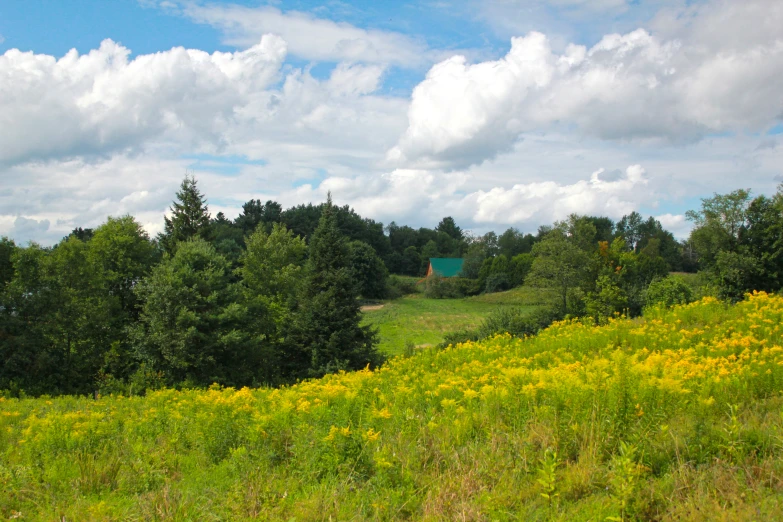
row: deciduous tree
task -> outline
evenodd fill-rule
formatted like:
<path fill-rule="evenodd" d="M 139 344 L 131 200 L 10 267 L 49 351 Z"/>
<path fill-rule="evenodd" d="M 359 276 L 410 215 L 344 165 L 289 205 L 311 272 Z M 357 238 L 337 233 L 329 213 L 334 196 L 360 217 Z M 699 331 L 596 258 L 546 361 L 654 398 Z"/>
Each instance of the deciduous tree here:
<path fill-rule="evenodd" d="M 559 298 L 563 313 L 568 313 L 575 308 L 569 300 L 570 291 L 582 284 L 586 271 L 588 255 L 568 238 L 564 229 L 560 227 L 553 230 L 533 247 L 534 260 L 527 278 L 526 283 L 531 286 L 550 287 L 556 289 Z"/>

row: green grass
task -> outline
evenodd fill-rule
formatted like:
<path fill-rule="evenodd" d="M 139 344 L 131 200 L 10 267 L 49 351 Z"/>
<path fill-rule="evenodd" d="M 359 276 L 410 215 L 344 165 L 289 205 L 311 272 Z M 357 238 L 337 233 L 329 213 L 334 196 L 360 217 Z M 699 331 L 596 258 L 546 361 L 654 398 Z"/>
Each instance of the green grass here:
<path fill-rule="evenodd" d="M 383 302 L 383 307 L 379 309 L 368 309 L 365 313 L 364 323 L 377 327 L 380 335 L 379 349 L 383 354 L 392 355 L 403 353 L 407 344 L 411 343 L 416 346 L 435 345 L 443 341 L 445 334 L 458 330 L 476 327 L 492 312 L 502 308 L 525 307 L 531 310 L 546 303 L 548 294 L 546 290 L 521 287 L 509 291 L 483 295 L 461 299 L 429 299 L 420 294 L 413 294 L 396 300 Z"/>

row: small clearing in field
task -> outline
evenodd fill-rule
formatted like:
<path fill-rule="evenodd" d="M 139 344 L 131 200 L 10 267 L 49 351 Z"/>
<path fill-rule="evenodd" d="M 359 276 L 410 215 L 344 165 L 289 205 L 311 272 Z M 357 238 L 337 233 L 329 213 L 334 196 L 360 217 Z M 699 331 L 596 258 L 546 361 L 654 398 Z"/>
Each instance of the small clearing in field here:
<path fill-rule="evenodd" d="M 429 299 L 420 294 L 413 294 L 378 305 L 368 305 L 361 308 L 362 312 L 368 312 L 364 317 L 364 324 L 377 328 L 379 332 L 379 350 L 388 355 L 393 355 L 403 353 L 407 344 L 412 344 L 417 347 L 428 345 L 434 346 L 443 341 L 445 335 L 456 330 L 475 328 L 491 313 L 502 308 L 526 308 L 532 310 L 543 304 L 548 299 L 546 291 L 524 287 L 505 292 L 494 293 L 459 299 Z"/>

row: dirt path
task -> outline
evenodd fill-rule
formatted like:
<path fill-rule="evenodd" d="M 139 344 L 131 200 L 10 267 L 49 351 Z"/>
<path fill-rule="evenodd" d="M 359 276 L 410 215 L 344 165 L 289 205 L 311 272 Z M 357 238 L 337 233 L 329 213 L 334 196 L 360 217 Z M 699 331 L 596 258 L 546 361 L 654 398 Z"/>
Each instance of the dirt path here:
<path fill-rule="evenodd" d="M 363 306 L 359 309 L 363 312 L 380 310 L 381 309 L 386 305 L 382 304 L 379 304 L 381 305 L 369 305 Z"/>

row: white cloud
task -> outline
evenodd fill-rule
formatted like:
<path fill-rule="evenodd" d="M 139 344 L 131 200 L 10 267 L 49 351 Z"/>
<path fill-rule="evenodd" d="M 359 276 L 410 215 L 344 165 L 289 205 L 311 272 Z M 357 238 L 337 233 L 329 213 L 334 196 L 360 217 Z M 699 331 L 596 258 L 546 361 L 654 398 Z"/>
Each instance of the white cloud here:
<path fill-rule="evenodd" d="M 72 51 L 61 58 L 10 49 L 0 59 L 0 151 L 0 164 L 12 165 L 31 161 L 104 156 L 120 153 L 153 153 L 165 156 L 199 153 L 221 154 L 228 153 L 263 159 L 278 142 L 335 154 L 335 149 L 374 150 L 376 155 L 388 148 L 404 127 L 405 100 L 375 96 L 385 69 L 381 65 L 338 64 L 326 80 L 315 80 L 307 70 L 288 68 L 284 77 L 280 70 L 286 54 L 286 43 L 277 36 L 265 35 L 257 45 L 236 53 L 209 53 L 181 48 L 129 59 L 130 50 L 108 40 L 84 56 Z"/>
<path fill-rule="evenodd" d="M 645 171 L 639 164 L 628 167 L 620 178 L 613 181 L 601 180 L 602 169 L 593 173 L 591 177 L 568 184 L 551 181 L 518 183 L 509 188 L 496 187 L 489 190 L 466 191 L 471 177 L 464 173 L 436 173 L 424 170 L 399 169 L 380 175 L 370 175 L 353 178 L 328 178 L 316 186 L 308 185 L 281 194 L 280 200 L 288 205 L 306 201 L 322 201 L 330 190 L 337 204 L 350 204 L 361 214 L 386 222 L 393 220 L 400 224 L 423 223 L 433 226 L 444 216 L 451 215 L 467 228 L 492 229 L 501 226 L 517 226 L 532 232 L 541 225 L 565 218 L 571 213 L 600 215 L 617 218 L 653 201 L 657 195 L 649 187 Z"/>
<path fill-rule="evenodd" d="M 214 53 L 178 48 L 129 60 L 130 50 L 106 39 L 99 48 L 80 56 L 74 49 L 58 60 L 51 56 L 10 50 L 0 57 L 0 122 L 0 164 L 57 156 L 98 154 L 133 148 L 153 139 L 161 145 L 172 139 L 196 146 L 201 142 L 219 143 L 222 131 L 230 127 L 236 118 L 235 109 L 265 90 L 276 77 L 285 54 L 285 44 L 279 37 L 265 36 L 258 44 L 244 51 L 233 53 Z"/>
<path fill-rule="evenodd" d="M 687 221 L 685 215 L 681 214 L 676 214 L 666 213 L 655 217 L 661 224 L 663 228 L 673 233 L 677 237 L 683 238 L 687 236 L 692 227 L 691 223 Z"/>
<path fill-rule="evenodd" d="M 528 232 L 574 212 L 619 216 L 632 210 L 655 215 L 675 232 L 688 230 L 681 215 L 702 196 L 751 186 L 756 194 L 775 191 L 783 154 L 777 137 L 743 133 L 745 129 L 764 129 L 781 110 L 779 30 L 765 21 L 757 36 L 748 28 L 745 40 L 707 38 L 700 27 L 714 12 L 689 7 L 684 21 L 657 19 L 655 29 L 602 37 L 593 47 L 557 46 L 538 32 L 514 40 L 507 57 L 471 65 L 467 59 L 451 58 L 434 66 L 409 100 L 379 95 L 379 88 L 399 58 L 364 58 L 337 64 L 325 80 L 283 62 L 292 44 L 270 34 L 245 51 L 213 54 L 180 48 L 131 58 L 129 50 L 110 41 L 84 56 L 72 52 L 62 58 L 9 50 L 0 60 L 0 233 L 51 244 L 76 227 L 96 227 L 109 215 L 131 213 L 154 235 L 186 169 L 194 169 L 212 210 L 234 217 L 248 198 L 277 199 L 285 206 L 324 200 L 329 189 L 339 204 L 351 204 L 364 216 L 418 226 L 433 226 L 445 215 L 453 215 L 462 226 L 481 231 L 516 226 Z M 719 3 L 720 8 L 741 20 L 740 14 Z"/>
<path fill-rule="evenodd" d="M 583 43 L 596 40 L 608 32 L 626 32 L 644 25 L 647 20 L 663 7 L 684 4 L 683 0 L 472 0 L 472 15 L 485 21 L 498 36 L 505 39 L 537 31 L 547 34 L 555 50 L 563 50 L 569 42 Z"/>
<path fill-rule="evenodd" d="M 714 192 L 726 193 L 739 187 L 752 187 L 755 194 L 775 192 L 783 154 L 781 147 L 755 152 L 759 138 L 716 138 L 686 147 L 667 147 L 651 151 L 637 143 L 613 149 L 594 139 L 575 143 L 569 134 L 559 135 L 528 135 L 511 152 L 480 166 L 450 173 L 421 169 L 381 170 L 374 164 L 382 149 L 342 148 L 260 140 L 252 145 L 266 152 L 267 163 L 238 165 L 238 173 L 227 175 L 205 170 L 194 170 L 213 214 L 222 211 L 230 218 L 236 217 L 243 203 L 252 198 L 277 200 L 286 207 L 303 203 L 324 201 L 330 189 L 337 203 L 352 205 L 363 216 L 415 226 L 435 226 L 442 217 L 452 214 L 461 226 L 481 232 L 515 226 L 528 233 L 572 212 L 608 215 L 615 219 L 632 210 L 656 216 L 679 237 L 687 236 L 690 224 L 675 221 L 699 199 Z M 16 216 L 51 222 L 48 230 L 27 236 L 14 235 L 20 241 L 35 239 L 49 245 L 63 237 L 74 227 L 96 227 L 109 215 L 132 214 L 154 235 L 162 229 L 163 218 L 186 169 L 193 168 L 194 160 L 147 155 L 115 155 L 109 159 L 53 161 L 20 165 L 0 172 L 0 235 L 11 233 Z M 621 165 L 628 165 L 642 157 L 649 176 L 636 167 L 617 169 Z M 743 167 L 745 156 L 759 158 L 751 170 Z"/>
<path fill-rule="evenodd" d="M 509 149 L 523 132 L 570 128 L 581 134 L 608 140 L 651 140 L 682 143 L 700 139 L 709 133 L 763 131 L 783 117 L 783 100 L 778 93 L 783 69 L 783 7 L 756 9 L 758 2 L 738 5 L 722 2 L 709 11 L 698 11 L 689 27 L 693 32 L 688 38 L 663 40 L 643 29 L 624 34 L 607 35 L 591 48 L 570 44 L 563 53 L 554 53 L 548 39 L 538 32 L 514 39 L 507 55 L 498 61 L 469 64 L 459 55 L 435 65 L 413 92 L 409 113 L 409 127 L 386 157 L 397 165 L 457 168 L 483 161 Z M 728 15 L 757 20 L 764 28 L 751 47 L 734 45 L 730 37 L 722 48 L 711 34 L 702 31 L 701 16 L 724 19 Z"/>
<path fill-rule="evenodd" d="M 681 2 L 660 10 L 649 24 L 652 31 L 663 39 L 676 39 L 688 42 L 691 53 L 712 54 L 728 51 L 741 52 L 759 48 L 766 48 L 773 42 L 780 41 L 782 36 L 781 23 L 783 19 L 783 4 L 777 0 L 715 0 L 703 1 L 693 2 Z"/>
<path fill-rule="evenodd" d="M 0 234 L 8 235 L 19 241 L 35 240 L 47 244 L 57 241 L 76 227 L 96 227 L 105 221 L 106 217 L 132 214 L 153 234 L 162 230 L 163 212 L 171 202 L 187 165 L 187 160 L 167 160 L 155 157 L 132 157 L 116 155 L 111 158 L 94 161 L 74 160 L 28 163 L 0 171 L 4 189 L 0 193 Z"/>
<path fill-rule="evenodd" d="M 27 241 L 31 238 L 38 238 L 45 236 L 50 227 L 50 221 L 46 219 L 37 220 L 33 218 L 27 218 L 23 216 L 18 216 L 0 215 L 0 236 L 3 236 L 18 240 L 21 244 Z"/>
<path fill-rule="evenodd" d="M 515 224 L 528 223 L 545 224 L 562 219 L 572 213 L 604 216 L 618 218 L 635 210 L 644 202 L 649 201 L 651 196 L 645 188 L 648 182 L 643 168 L 639 165 L 634 165 L 627 168 L 623 177 L 613 181 L 605 181 L 601 180 L 602 169 L 593 173 L 589 180 L 581 180 L 569 186 L 552 181 L 514 185 L 511 189 L 495 188 L 488 191 L 479 191 L 466 197 L 466 199 L 475 201 L 476 209 L 473 219 L 476 223 L 504 223 Z"/>
<path fill-rule="evenodd" d="M 169 10 L 183 15 L 197 22 L 211 25 L 220 28 L 225 36 L 225 43 L 241 47 L 252 45 L 264 34 L 271 33 L 281 36 L 288 44 L 289 51 L 292 55 L 308 60 L 334 62 L 340 61 L 391 64 L 403 67 L 419 67 L 427 64 L 428 49 L 424 42 L 396 32 L 358 28 L 353 25 L 316 17 L 308 13 L 296 11 L 282 11 L 272 6 L 250 7 L 233 4 L 203 4 L 191 2 L 181 2 L 175 5 L 168 1 Z"/>
<path fill-rule="evenodd" d="M 359 66 L 354 64 L 340 63 L 333 71 L 328 82 L 327 87 L 329 90 L 338 95 L 357 95 L 370 94 L 378 89 L 384 68 L 380 66 Z"/>

